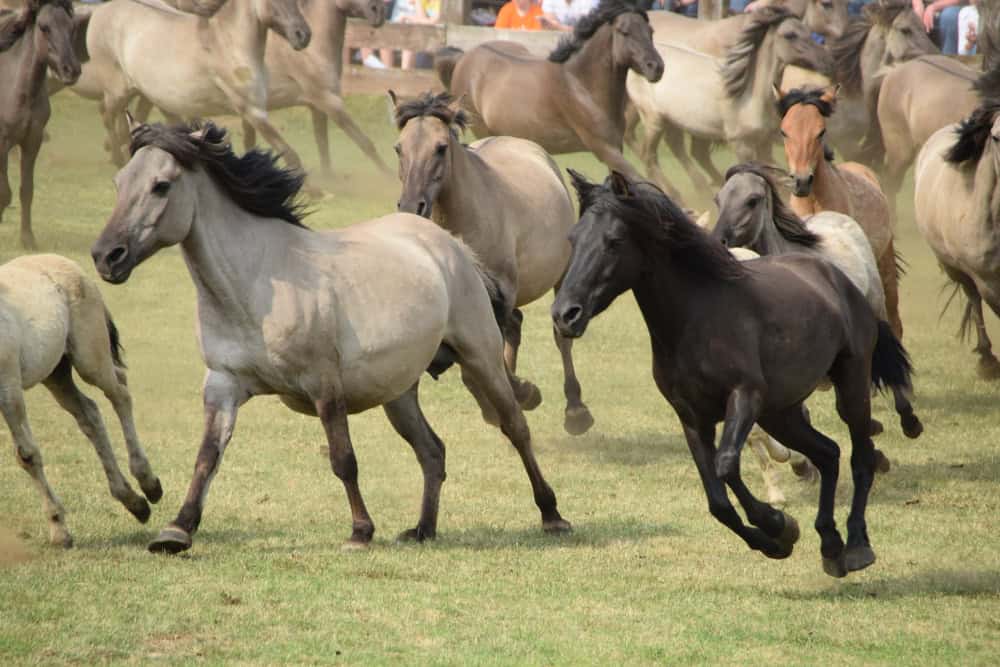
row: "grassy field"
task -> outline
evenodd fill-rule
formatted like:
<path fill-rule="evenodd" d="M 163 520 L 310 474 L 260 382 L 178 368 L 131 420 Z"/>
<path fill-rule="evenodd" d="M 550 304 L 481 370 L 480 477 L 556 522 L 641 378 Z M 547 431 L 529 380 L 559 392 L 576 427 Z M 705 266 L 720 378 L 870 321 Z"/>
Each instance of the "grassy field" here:
<path fill-rule="evenodd" d="M 212 663 L 610 664 L 995 664 L 1000 653 L 1000 491 L 1000 385 L 977 380 L 971 346 L 955 340 L 959 309 L 940 317 L 943 279 L 912 223 L 906 190 L 897 243 L 911 265 L 901 288 L 906 343 L 919 370 L 916 407 L 927 429 L 918 442 L 904 441 L 884 398 L 874 405 L 888 427 L 878 444 L 894 461 L 893 471 L 875 485 L 868 515 L 877 564 L 842 581 L 822 574 L 813 521 L 818 490 L 784 477 L 789 510 L 804 528 L 794 556 L 778 563 L 751 552 L 711 517 L 675 416 L 652 384 L 647 334 L 630 295 L 594 322 L 575 350 L 585 397 L 598 422 L 590 434 L 572 439 L 562 429 L 561 367 L 549 333 L 548 298 L 527 308 L 520 369 L 541 387 L 546 401 L 529 416 L 539 460 L 576 532 L 564 538 L 544 537 L 518 457 L 496 430 L 485 427 L 455 372 L 424 384 L 422 395 L 428 418 L 449 448 L 449 477 L 444 489 L 438 541 L 420 546 L 394 544 L 393 537 L 416 521 L 422 479 L 412 453 L 377 410 L 351 419 L 363 490 L 377 527 L 375 543 L 362 554 L 340 551 L 351 521 L 344 493 L 319 450 L 324 441 L 318 421 L 292 414 L 272 398 L 259 398 L 243 409 L 192 550 L 182 557 L 155 557 L 144 545 L 176 512 L 186 489 L 202 429 L 200 387 L 203 369 L 194 338 L 194 291 L 177 249 L 167 250 L 138 269 L 126 287 L 101 286 L 125 343 L 139 432 L 167 492 L 147 526 L 138 525 L 109 495 L 95 455 L 73 422 L 41 388 L 29 394 L 29 412 L 50 480 L 65 504 L 76 547 L 65 552 L 46 546 L 47 530 L 36 491 L 6 452 L 0 474 L 0 570 L 0 663 L 86 664 L 175 660 Z M 38 169 L 35 230 L 44 249 L 70 256 L 94 274 L 88 251 L 115 203 L 111 168 L 100 149 L 103 132 L 93 106 L 61 94 Z M 399 191 L 335 132 L 337 174 L 307 222 L 318 229 L 342 226 L 392 210 Z M 394 137 L 382 99 L 353 99 L 350 107 L 388 158 Z M 311 165 L 317 162 L 305 113 L 280 113 L 278 122 Z M 848 449 L 846 430 L 833 414 L 830 395 L 812 400 L 813 420 Z M 0 260 L 17 256 L 15 209 L 0 227 Z M 594 159 L 581 155 L 559 160 L 597 178 L 603 172 Z M 842 475 L 837 517 L 844 528 L 850 473 Z M 120 452 L 121 434 L 103 397 L 98 400 Z M 756 465 L 748 455 L 743 470 L 753 488 L 762 490 Z"/>

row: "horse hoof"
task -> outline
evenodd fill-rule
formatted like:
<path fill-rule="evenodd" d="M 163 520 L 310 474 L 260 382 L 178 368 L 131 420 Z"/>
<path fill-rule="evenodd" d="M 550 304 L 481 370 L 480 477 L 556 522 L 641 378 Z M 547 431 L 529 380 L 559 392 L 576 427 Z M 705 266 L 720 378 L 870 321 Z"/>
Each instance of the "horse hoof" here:
<path fill-rule="evenodd" d="M 849 572 L 859 571 L 875 563 L 876 557 L 874 552 L 869 545 L 859 545 L 861 546 L 848 547 L 845 552 L 843 562 L 845 569 Z"/>
<path fill-rule="evenodd" d="M 848 572 L 845 565 L 843 554 L 839 557 L 835 558 L 822 557 L 822 564 L 824 572 L 831 577 L 840 578 L 846 577 Z"/>
<path fill-rule="evenodd" d="M 884 426 L 880 421 L 875 419 L 871 419 L 870 425 L 870 436 L 875 436 L 879 435 L 884 432 Z"/>
<path fill-rule="evenodd" d="M 800 530 L 797 521 L 791 516 L 783 512 L 782 513 L 784 520 L 784 527 L 781 533 L 777 539 L 777 541 L 783 548 L 787 548 L 789 555 L 790 555 L 795 544 L 800 537 Z"/>
<path fill-rule="evenodd" d="M 582 435 L 588 431 L 594 424 L 594 420 L 589 410 L 585 405 L 580 407 L 570 408 L 566 408 L 564 427 L 567 433 L 574 436 Z"/>
<path fill-rule="evenodd" d="M 350 552 L 364 551 L 368 550 L 370 543 L 351 539 L 344 542 L 341 547 L 341 551 Z"/>
<path fill-rule="evenodd" d="M 791 468 L 794 473 L 801 481 L 809 483 L 815 483 L 819 478 L 819 472 L 810 461 L 804 459 L 791 464 Z"/>
<path fill-rule="evenodd" d="M 436 535 L 434 532 L 426 530 L 419 526 L 402 532 L 397 536 L 396 541 L 401 543 L 412 542 L 422 543 L 426 540 L 431 540 L 435 539 Z"/>
<path fill-rule="evenodd" d="M 143 493 L 150 502 L 155 504 L 163 497 L 163 491 L 159 478 L 154 478 L 153 484 L 148 488 L 143 488 Z"/>
<path fill-rule="evenodd" d="M 980 357 L 977 369 L 977 373 L 980 378 L 986 380 L 993 380 L 1000 379 L 1000 363 L 994 355 Z"/>
<path fill-rule="evenodd" d="M 517 399 L 520 406 L 524 411 L 531 411 L 538 407 L 542 402 L 542 396 L 540 391 L 537 386 L 529 382 L 523 381 L 517 393 Z"/>
<path fill-rule="evenodd" d="M 881 450 L 875 449 L 875 469 L 878 474 L 887 474 L 891 469 L 891 462 Z"/>
<path fill-rule="evenodd" d="M 547 521 L 543 521 L 543 531 L 548 534 L 563 534 L 572 532 L 572 525 L 567 521 L 561 518 Z"/>
<path fill-rule="evenodd" d="M 905 436 L 911 439 L 916 439 L 923 433 L 923 427 L 918 417 L 914 414 L 910 414 L 901 417 L 901 426 Z"/>
<path fill-rule="evenodd" d="M 190 534 L 186 531 L 175 526 L 168 526 L 162 530 L 159 534 L 148 546 L 148 550 L 152 553 L 157 553 L 176 554 L 190 549 L 192 542 Z"/>
<path fill-rule="evenodd" d="M 149 505 L 146 500 L 141 497 L 136 495 L 130 506 L 126 506 L 129 511 L 139 522 L 143 524 L 147 523 L 151 515 L 151 510 Z"/>

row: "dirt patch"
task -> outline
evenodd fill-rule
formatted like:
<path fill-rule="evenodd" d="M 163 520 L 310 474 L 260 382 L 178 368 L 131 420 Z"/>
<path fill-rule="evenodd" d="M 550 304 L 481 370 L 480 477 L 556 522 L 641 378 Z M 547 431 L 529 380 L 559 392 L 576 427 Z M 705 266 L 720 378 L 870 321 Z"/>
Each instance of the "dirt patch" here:
<path fill-rule="evenodd" d="M 30 560 L 33 556 L 24 543 L 12 532 L 4 528 L 0 527 L 0 568 L 15 565 Z"/>

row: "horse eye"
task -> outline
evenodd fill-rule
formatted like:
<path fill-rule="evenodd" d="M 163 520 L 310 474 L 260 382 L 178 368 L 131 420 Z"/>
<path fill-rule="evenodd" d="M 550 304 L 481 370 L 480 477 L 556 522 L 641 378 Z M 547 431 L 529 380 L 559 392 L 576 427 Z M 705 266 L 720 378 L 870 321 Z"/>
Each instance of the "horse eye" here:
<path fill-rule="evenodd" d="M 448 145 L 446 144 L 437 144 L 435 151 L 436 155 L 442 156 L 446 153 Z"/>
<path fill-rule="evenodd" d="M 784 36 L 786 40 L 790 41 L 794 41 L 798 39 L 798 35 L 794 33 L 791 33 Z"/>
<path fill-rule="evenodd" d="M 826 129 L 824 128 L 825 129 L 821 130 L 818 136 L 818 139 L 822 140 L 825 137 L 826 133 Z"/>
<path fill-rule="evenodd" d="M 747 207 L 751 209 L 755 208 L 761 201 L 760 197 L 755 196 L 748 199 L 747 202 Z"/>
<path fill-rule="evenodd" d="M 910 36 L 912 33 L 912 29 L 909 27 L 905 27 L 900 29 L 900 33 L 905 36 Z"/>
<path fill-rule="evenodd" d="M 157 181 L 154 185 L 152 189 L 153 194 L 160 196 L 165 196 L 168 192 L 171 186 L 171 183 L 167 181 Z"/>
<path fill-rule="evenodd" d="M 397 143 L 393 147 L 393 148 L 397 155 L 401 155 L 402 149 L 401 150 L 401 145 Z"/>
<path fill-rule="evenodd" d="M 40 25 L 39 28 L 43 34 L 48 35 L 50 32 L 50 27 L 47 25 Z"/>

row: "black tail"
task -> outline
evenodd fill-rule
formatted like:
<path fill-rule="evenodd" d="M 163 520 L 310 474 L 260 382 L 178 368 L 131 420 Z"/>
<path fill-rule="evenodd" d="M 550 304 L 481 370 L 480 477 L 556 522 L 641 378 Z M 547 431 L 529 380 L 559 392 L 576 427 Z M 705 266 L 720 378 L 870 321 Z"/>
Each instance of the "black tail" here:
<path fill-rule="evenodd" d="M 501 332 L 505 331 L 506 321 L 513 309 L 505 297 L 498 281 L 484 269 L 480 267 L 479 273 L 489 296 L 494 315 Z"/>
<path fill-rule="evenodd" d="M 878 335 L 872 358 L 872 383 L 875 388 L 882 391 L 888 388 L 911 389 L 912 364 L 909 357 L 901 342 L 895 337 L 887 321 L 878 321 Z"/>
<path fill-rule="evenodd" d="M 120 368 L 127 368 L 123 360 L 122 355 L 123 348 L 121 344 L 119 332 L 109 312 L 106 311 L 106 323 L 110 341 L 110 350 L 114 364 Z"/>
<path fill-rule="evenodd" d="M 434 68 L 446 90 L 450 92 L 452 76 L 454 69 L 464 52 L 456 47 L 444 47 L 435 52 L 434 58 Z"/>

